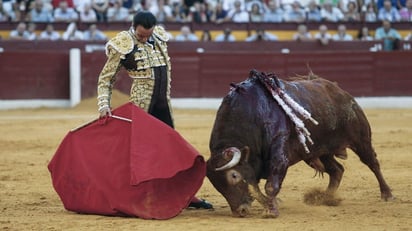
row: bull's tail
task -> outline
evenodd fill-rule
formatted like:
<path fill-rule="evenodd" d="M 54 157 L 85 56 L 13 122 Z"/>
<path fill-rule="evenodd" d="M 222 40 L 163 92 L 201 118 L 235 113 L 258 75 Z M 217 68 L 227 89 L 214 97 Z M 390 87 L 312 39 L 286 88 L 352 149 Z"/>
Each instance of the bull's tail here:
<path fill-rule="evenodd" d="M 319 78 L 319 76 L 313 73 L 311 69 L 308 74 L 307 80 L 308 79 L 309 80 L 313 80 Z"/>
<path fill-rule="evenodd" d="M 309 72 L 307 76 L 307 79 L 310 80 L 316 79 L 320 77 L 315 74 L 314 73 L 310 67 L 308 63 L 307 65 L 307 69 L 308 67 Z"/>
<path fill-rule="evenodd" d="M 320 78 L 319 76 L 315 74 L 309 66 L 309 64 L 307 64 L 308 72 L 308 74 L 307 75 L 303 75 L 297 74 L 295 76 L 291 77 L 289 77 L 289 80 L 312 80 Z"/>

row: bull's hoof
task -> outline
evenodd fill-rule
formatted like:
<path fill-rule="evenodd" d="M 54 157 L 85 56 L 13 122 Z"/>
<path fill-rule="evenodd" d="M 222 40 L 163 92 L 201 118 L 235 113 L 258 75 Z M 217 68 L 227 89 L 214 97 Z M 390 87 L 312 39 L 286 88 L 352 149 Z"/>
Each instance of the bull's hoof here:
<path fill-rule="evenodd" d="M 279 211 L 276 209 L 273 209 L 269 210 L 265 210 L 262 215 L 262 218 L 277 218 L 279 215 Z"/>
<path fill-rule="evenodd" d="M 384 186 L 382 190 L 381 188 L 381 199 L 384 201 L 394 201 L 396 198 L 393 196 L 391 191 L 389 187 L 387 185 L 385 188 Z"/>
<path fill-rule="evenodd" d="M 381 197 L 383 201 L 389 202 L 390 201 L 395 201 L 396 199 L 397 198 L 392 195 L 382 195 Z"/>

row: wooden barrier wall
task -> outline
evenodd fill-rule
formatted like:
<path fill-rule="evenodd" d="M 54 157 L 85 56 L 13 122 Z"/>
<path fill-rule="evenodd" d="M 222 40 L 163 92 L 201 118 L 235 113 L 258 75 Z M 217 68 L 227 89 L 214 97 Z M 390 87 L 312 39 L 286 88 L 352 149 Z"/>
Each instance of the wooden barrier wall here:
<path fill-rule="evenodd" d="M 169 43 L 169 52 L 172 59 L 172 96 L 177 98 L 186 97 L 222 97 L 228 92 L 230 83 L 242 81 L 247 78 L 250 70 L 254 68 L 260 71 L 273 72 L 282 78 L 298 75 L 308 74 L 308 66 L 317 75 L 336 82 L 343 88 L 355 96 L 412 96 L 412 75 L 407 71 L 412 61 L 412 51 L 370 52 L 369 48 L 375 44 L 372 42 L 358 43 L 356 48 L 356 43 L 333 43 L 327 48 L 322 48 L 317 42 L 303 43 L 280 42 L 272 43 L 268 42 L 262 43 L 176 43 Z M 62 43 L 55 47 L 39 49 L 45 44 L 3 44 L 4 52 L 0 54 L 0 73 L 2 81 L 0 85 L 0 99 L 69 99 L 69 47 L 77 47 L 82 49 L 81 65 L 82 87 L 82 98 L 95 96 L 97 77 L 106 59 L 104 51 L 97 51 L 89 53 L 84 51 L 85 43 Z M 128 93 L 131 81 L 123 70 L 119 76 L 115 87 L 123 92 Z M 291 53 L 281 53 L 283 48 L 288 48 Z M 197 52 L 198 48 L 202 48 L 204 52 Z"/>

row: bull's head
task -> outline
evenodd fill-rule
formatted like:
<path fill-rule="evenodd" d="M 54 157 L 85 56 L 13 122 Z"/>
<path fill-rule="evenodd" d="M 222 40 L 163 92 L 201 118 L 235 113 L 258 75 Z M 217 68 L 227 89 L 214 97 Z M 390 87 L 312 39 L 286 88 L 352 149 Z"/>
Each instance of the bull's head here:
<path fill-rule="evenodd" d="M 260 192 L 255 174 L 252 167 L 248 162 L 250 152 L 249 147 L 246 146 L 240 149 L 235 147 L 230 147 L 225 149 L 220 153 L 212 153 L 212 157 L 207 162 L 207 176 L 216 189 L 225 197 L 231 208 L 233 215 L 243 217 L 249 214 L 249 209 L 253 199 L 257 199 L 260 203 L 267 199 L 260 193 Z"/>

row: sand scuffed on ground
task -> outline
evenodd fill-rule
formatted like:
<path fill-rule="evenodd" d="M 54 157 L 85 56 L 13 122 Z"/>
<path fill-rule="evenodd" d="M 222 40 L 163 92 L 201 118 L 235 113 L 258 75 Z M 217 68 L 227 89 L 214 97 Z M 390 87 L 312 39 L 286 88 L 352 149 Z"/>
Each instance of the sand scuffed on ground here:
<path fill-rule="evenodd" d="M 347 160 L 339 160 L 344 166 L 346 171 L 337 195 L 342 201 L 336 206 L 325 206 L 309 205 L 304 203 L 304 194 L 316 188 L 325 189 L 329 180 L 327 176 L 323 178 L 316 176 L 314 170 L 302 163 L 292 166 L 289 170 L 280 193 L 280 216 L 275 219 L 265 219 L 261 218 L 262 208 L 257 202 L 253 203 L 251 214 L 248 218 L 236 218 L 232 216 L 227 203 L 206 178 L 198 196 L 214 203 L 215 211 L 188 209 L 173 219 L 162 221 L 92 215 L 82 215 L 66 211 L 52 186 L 47 166 L 60 142 L 69 130 L 83 123 L 93 119 L 97 116 L 95 99 L 87 99 L 74 109 L 35 109 L 0 111 L 0 230 L 170 230 L 174 231 L 187 230 L 314 230 L 318 231 L 337 230 L 412 230 L 412 199 L 410 193 L 412 189 L 412 109 L 369 109 L 365 110 L 372 127 L 374 146 L 381 164 L 381 168 L 386 179 L 396 197 L 395 201 L 385 202 L 381 201 L 377 180 L 371 171 L 359 161 L 357 156 L 350 152 Z M 198 110 L 188 109 L 174 109 L 176 128 L 206 159 L 209 157 L 208 142 L 216 111 L 209 109 Z M 114 94 L 114 107 L 128 100 L 125 95 Z"/>

